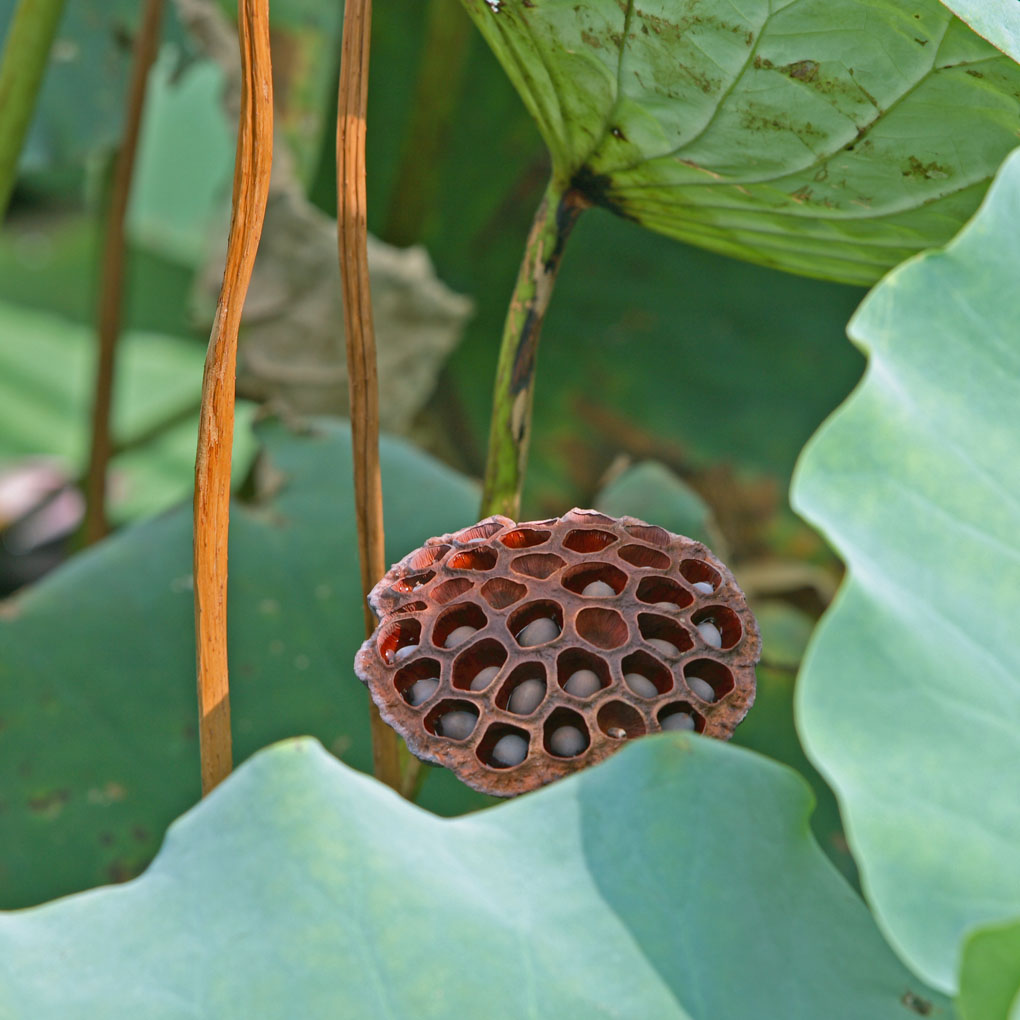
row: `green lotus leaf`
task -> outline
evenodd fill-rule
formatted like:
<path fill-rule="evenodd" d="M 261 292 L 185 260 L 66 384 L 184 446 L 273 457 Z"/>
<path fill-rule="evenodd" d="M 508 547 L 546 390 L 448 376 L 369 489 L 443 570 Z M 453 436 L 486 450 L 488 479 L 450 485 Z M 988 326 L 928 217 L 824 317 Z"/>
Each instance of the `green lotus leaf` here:
<path fill-rule="evenodd" d="M 957 1003 L 962 1020 L 1017 1020 L 1020 1016 L 1020 920 L 1001 925 L 995 925 L 980 929 L 971 936 L 964 949 L 960 980 L 960 993 Z"/>
<path fill-rule="evenodd" d="M 941 0 L 945 5 L 979 34 L 1016 61 L 1020 61 L 1020 5 L 1014 0 Z"/>

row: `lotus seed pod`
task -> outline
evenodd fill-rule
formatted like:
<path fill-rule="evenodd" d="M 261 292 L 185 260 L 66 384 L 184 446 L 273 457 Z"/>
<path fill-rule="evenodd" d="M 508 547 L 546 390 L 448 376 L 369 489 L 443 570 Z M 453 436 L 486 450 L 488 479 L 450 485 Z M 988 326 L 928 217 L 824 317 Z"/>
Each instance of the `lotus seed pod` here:
<path fill-rule="evenodd" d="M 533 647 L 553 640 L 559 635 L 560 631 L 555 621 L 550 618 L 540 618 L 533 621 L 523 628 L 517 635 L 517 640 L 521 647 Z"/>
<path fill-rule="evenodd" d="M 627 673 L 624 677 L 627 686 L 637 694 L 644 698 L 652 698 L 657 696 L 659 692 L 655 684 L 649 679 L 642 674 L 634 673 Z"/>
<path fill-rule="evenodd" d="M 664 717 L 661 722 L 661 728 L 666 731 L 677 730 L 693 730 L 696 726 L 694 720 L 690 714 L 683 712 L 677 712 Z"/>
<path fill-rule="evenodd" d="M 457 740 L 464 740 L 470 735 L 476 725 L 476 716 L 465 710 L 454 710 L 443 715 L 439 720 L 436 727 L 438 731 L 442 736 Z"/>
<path fill-rule="evenodd" d="M 714 701 L 715 697 L 714 689 L 704 680 L 696 676 L 687 676 L 686 681 L 689 688 L 697 697 L 704 701 Z"/>
<path fill-rule="evenodd" d="M 445 643 L 445 648 L 455 648 L 467 641 L 477 632 L 477 628 L 465 624 L 454 629 L 446 638 Z"/>
<path fill-rule="evenodd" d="M 584 698 L 596 693 L 601 687 L 601 683 L 597 674 L 588 668 L 575 671 L 571 674 L 564 685 L 564 690 L 573 696 Z"/>
<path fill-rule="evenodd" d="M 553 731 L 549 739 L 549 747 L 553 754 L 563 757 L 572 757 L 577 755 L 586 748 L 587 742 L 585 734 L 575 726 L 563 725 Z"/>
<path fill-rule="evenodd" d="M 716 625 L 710 621 L 704 621 L 696 625 L 698 632 L 706 644 L 715 649 L 721 648 L 722 642 L 722 636 L 720 631 Z"/>
<path fill-rule="evenodd" d="M 486 689 L 499 672 L 499 666 L 489 666 L 480 670 L 471 681 L 470 688 L 473 691 L 480 691 Z"/>
<path fill-rule="evenodd" d="M 520 715 L 528 715 L 537 708 L 545 696 L 546 690 L 545 682 L 536 678 L 530 678 L 519 684 L 513 691 L 509 699 L 507 707 L 510 712 Z"/>
<path fill-rule="evenodd" d="M 522 793 L 601 761 L 635 738 L 669 729 L 691 730 L 710 738 L 727 739 L 753 702 L 760 641 L 756 623 L 730 571 L 702 544 L 637 520 L 575 509 L 558 519 L 518 523 L 496 516 L 428 541 L 391 568 L 368 597 L 380 625 L 359 652 L 354 666 L 387 723 L 396 728 L 416 756 L 451 768 L 463 781 L 483 792 L 503 797 Z"/>
<path fill-rule="evenodd" d="M 519 765 L 526 757 L 529 743 L 522 737 L 513 733 L 502 736 L 493 746 L 491 754 L 493 761 L 508 767 Z"/>
<path fill-rule="evenodd" d="M 409 704 L 415 706 L 419 706 L 430 697 L 435 692 L 439 685 L 439 678 L 423 678 L 414 682 L 408 690 L 406 696 Z"/>
<path fill-rule="evenodd" d="M 657 638 L 649 638 L 647 643 L 667 657 L 674 658 L 680 655 L 680 652 L 676 645 L 663 639 Z"/>

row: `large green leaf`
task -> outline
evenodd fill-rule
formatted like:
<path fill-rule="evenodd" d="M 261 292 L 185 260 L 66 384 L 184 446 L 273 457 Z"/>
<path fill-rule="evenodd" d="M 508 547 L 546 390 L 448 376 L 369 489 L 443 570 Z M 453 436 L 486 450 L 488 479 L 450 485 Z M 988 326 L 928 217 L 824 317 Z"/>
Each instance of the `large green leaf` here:
<path fill-rule="evenodd" d="M 121 533 L 92 549 L 0 609 L 0 863 L 0 903 L 12 908 L 136 873 L 149 861 L 167 824 L 197 799 L 199 791 L 191 572 L 191 526 L 189 506 Z M 277 738 L 310 732 L 356 767 L 370 768 L 366 693 L 350 666 L 363 631 L 352 491 L 349 429 L 323 421 L 310 436 L 294 436 L 275 424 L 262 430 L 278 492 L 265 503 L 234 505 L 231 530 L 230 615 L 232 714 L 236 761 Z M 475 520 L 478 495 L 472 484 L 403 443 L 386 441 L 382 449 L 389 557 L 395 559 L 427 538 Z M 443 770 L 430 770 L 422 803 L 446 812 L 486 803 Z"/>
<path fill-rule="evenodd" d="M 1020 1016 L 1020 920 L 1003 925 L 989 926 L 979 930 L 971 936 L 964 949 L 960 979 L 960 991 L 958 1006 L 962 1020 L 1018 1020 Z"/>
<path fill-rule="evenodd" d="M 918 972 L 943 989 L 955 987 L 960 943 L 968 928 L 1020 914 L 1020 799 L 1016 780 L 1020 727 L 1020 652 L 1015 625 L 1020 614 L 1020 438 L 1016 425 L 1020 396 L 1020 351 L 1017 339 L 1016 279 L 1020 268 L 1020 151 L 1006 163 L 980 212 L 952 244 L 898 268 L 868 297 L 849 326 L 850 334 L 871 356 L 863 384 L 805 450 L 793 487 L 794 506 L 826 533 L 847 562 L 850 576 L 810 647 L 799 687 L 800 730 L 809 754 L 835 787 L 869 900 L 891 941 Z"/>
<path fill-rule="evenodd" d="M 941 0 L 945 5 L 979 34 L 1017 61 L 1020 61 L 1020 4 L 1015 0 Z"/>
<path fill-rule="evenodd" d="M 540 126 L 562 186 L 573 185 L 593 201 L 664 233 L 708 248 L 812 276 L 865 284 L 922 247 L 947 240 L 977 205 L 997 165 L 1015 143 L 1020 101 L 1020 69 L 933 0 L 907 5 L 895 0 L 788 0 L 784 3 L 754 0 L 737 5 L 717 0 L 465 0 L 466 5 Z"/>
<path fill-rule="evenodd" d="M 683 734 L 641 740 L 600 767 L 473 817 L 445 822 L 410 806 L 372 780 L 346 769 L 309 740 L 286 743 L 262 753 L 171 829 L 162 853 L 144 877 L 122 889 L 102 890 L 0 919 L 0 1012 L 27 1017 L 281 1017 L 702 1018 L 706 1020 L 905 1020 L 904 997 L 947 1015 L 948 1006 L 916 983 L 886 948 L 865 909 L 825 860 L 806 832 L 811 797 L 801 781 L 781 766 L 722 744 Z"/>

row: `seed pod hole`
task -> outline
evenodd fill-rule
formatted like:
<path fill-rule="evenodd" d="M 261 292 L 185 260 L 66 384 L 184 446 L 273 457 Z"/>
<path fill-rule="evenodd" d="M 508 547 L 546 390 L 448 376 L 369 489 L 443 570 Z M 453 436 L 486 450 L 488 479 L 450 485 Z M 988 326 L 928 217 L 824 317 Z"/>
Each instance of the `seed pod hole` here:
<path fill-rule="evenodd" d="M 732 672 L 727 666 L 712 659 L 705 658 L 689 661 L 684 668 L 684 678 L 693 694 L 701 700 L 708 702 L 718 701 L 734 690 L 735 684 Z M 700 681 L 699 685 L 692 684 L 693 679 Z"/>
<path fill-rule="evenodd" d="M 721 585 L 722 579 L 720 574 L 705 561 L 697 559 L 684 559 L 680 565 L 680 573 L 690 584 L 709 584 L 709 591 L 714 591 Z M 698 591 L 703 593 L 705 589 L 700 587 Z"/>
<path fill-rule="evenodd" d="M 429 593 L 432 600 L 439 605 L 445 605 L 474 587 L 474 582 L 467 578 L 453 578 L 438 585 Z"/>
<path fill-rule="evenodd" d="M 400 620 L 381 630 L 377 642 L 377 648 L 382 661 L 389 664 L 399 661 L 414 653 L 420 641 L 421 633 L 421 625 L 418 620 L 409 618 Z"/>
<path fill-rule="evenodd" d="M 484 681 L 477 681 L 480 685 L 476 687 L 476 681 L 480 673 L 493 668 L 497 673 L 509 656 L 507 651 L 500 642 L 492 638 L 487 638 L 471 645 L 457 655 L 454 661 L 452 672 L 452 687 L 462 690 L 479 690 L 488 687 L 496 673 L 488 674 Z"/>
<path fill-rule="evenodd" d="M 626 586 L 627 576 L 622 570 L 610 564 L 597 562 L 577 565 L 564 572 L 562 579 L 563 586 L 574 593 L 589 596 L 612 597 L 621 593 Z M 602 585 L 598 590 L 590 590 L 595 585 Z"/>
<path fill-rule="evenodd" d="M 481 594 L 493 609 L 500 610 L 508 607 L 527 595 L 528 591 L 527 587 L 508 578 L 493 578 L 485 582 L 481 589 Z"/>
<path fill-rule="evenodd" d="M 589 698 L 600 690 L 610 686 L 611 678 L 609 667 L 602 658 L 586 650 L 578 648 L 570 648 L 561 652 L 557 659 L 557 682 L 562 689 L 576 698 Z"/>
<path fill-rule="evenodd" d="M 529 528 L 518 528 L 501 535 L 499 539 L 502 544 L 511 549 L 529 548 L 541 545 L 548 541 L 551 535 L 551 531 Z"/>
<path fill-rule="evenodd" d="M 420 683 L 426 683 L 434 679 L 437 687 L 441 673 L 440 663 L 436 660 L 424 658 L 399 669 L 395 674 L 393 680 L 394 686 L 404 699 L 413 706 L 418 706 L 435 691 L 435 686 L 426 697 L 418 697 L 427 688 L 419 687 L 416 695 L 410 695 L 411 689 Z"/>
<path fill-rule="evenodd" d="M 441 561 L 451 549 L 450 544 L 428 544 L 417 551 L 410 559 L 408 563 L 409 569 L 413 571 L 424 571 Z"/>
<path fill-rule="evenodd" d="M 665 577 L 657 576 L 651 576 L 642 579 L 637 590 L 637 597 L 640 601 L 653 605 L 665 603 L 680 609 L 685 608 L 694 601 L 690 592 L 676 581 Z"/>
<path fill-rule="evenodd" d="M 547 643 L 559 636 L 563 628 L 563 610 L 556 602 L 544 600 L 527 604 L 514 611 L 507 620 L 507 625 L 510 632 L 521 647 L 532 647 Z"/>
<path fill-rule="evenodd" d="M 565 561 L 558 555 L 551 553 L 533 553 L 517 556 L 510 562 L 511 569 L 522 575 L 538 579 L 544 579 L 550 576 L 565 565 Z"/>
<path fill-rule="evenodd" d="M 475 603 L 465 602 L 451 607 L 442 613 L 436 622 L 432 632 L 432 644 L 438 648 L 455 648 L 471 639 L 475 633 L 485 628 L 488 622 L 483 610 Z"/>
<path fill-rule="evenodd" d="M 553 711 L 545 722 L 543 730 L 543 744 L 547 752 L 555 757 L 566 758 L 576 757 L 588 749 L 591 742 L 587 727 L 582 717 L 574 711 L 561 707 Z"/>
<path fill-rule="evenodd" d="M 523 663 L 513 669 L 496 696 L 496 705 L 512 714 L 524 716 L 533 714 L 545 698 L 547 688 L 545 668 L 541 663 Z"/>
<path fill-rule="evenodd" d="M 435 577 L 435 571 L 427 571 L 421 573 L 410 575 L 399 580 L 392 585 L 392 590 L 401 594 L 411 593 L 425 585 Z"/>
<path fill-rule="evenodd" d="M 647 727 L 640 713 L 633 707 L 622 701 L 610 701 L 601 707 L 597 714 L 597 723 L 600 730 L 607 735 L 615 739 L 633 739 L 644 735 L 647 731 Z"/>
<path fill-rule="evenodd" d="M 478 720 L 479 710 L 472 702 L 453 700 L 444 700 L 434 707 L 426 716 L 424 720 L 425 729 L 432 734 L 454 740 L 466 740 L 472 733 Z"/>
<path fill-rule="evenodd" d="M 598 607 L 586 607 L 578 612 L 575 623 L 577 634 L 584 640 L 602 649 L 611 649 L 619 647 L 627 642 L 629 635 L 629 629 L 622 615 L 617 610 Z"/>
<path fill-rule="evenodd" d="M 662 730 L 689 730 L 699 733 L 704 732 L 705 718 L 687 702 L 676 702 L 665 706 L 659 711 L 657 718 Z"/>
<path fill-rule="evenodd" d="M 530 738 L 527 732 L 519 728 L 504 724 L 493 724 L 485 733 L 476 750 L 476 756 L 483 764 L 496 769 L 504 769 L 516 766 L 525 760 L 527 756 Z"/>
<path fill-rule="evenodd" d="M 654 569 L 660 571 L 667 571 L 670 566 L 670 558 L 663 552 L 641 545 L 626 545 L 618 551 L 618 555 L 627 562 L 636 567 Z"/>
<path fill-rule="evenodd" d="M 662 527 L 647 525 L 627 525 L 625 529 L 628 534 L 638 541 L 665 548 L 669 545 L 669 534 Z"/>
<path fill-rule="evenodd" d="M 743 634 L 743 629 L 738 616 L 728 606 L 714 605 L 699 610 L 690 617 L 707 645 L 726 650 L 732 648 L 738 644 Z M 702 624 L 709 624 L 718 634 L 719 644 L 713 644 L 713 636 L 708 627 L 702 628 Z"/>
<path fill-rule="evenodd" d="M 487 571 L 495 567 L 498 557 L 497 551 L 491 548 L 476 548 L 472 549 L 461 550 L 451 555 L 447 561 L 447 566 L 452 569 Z"/>
<path fill-rule="evenodd" d="M 464 529 L 454 535 L 454 540 L 463 544 L 480 541 L 490 538 L 502 529 L 508 521 L 504 519 L 497 519 L 477 524 Z"/>
<path fill-rule="evenodd" d="M 601 551 L 619 540 L 610 532 L 592 528 L 572 530 L 563 538 L 562 545 L 571 551 L 585 553 L 591 553 Z"/>
<path fill-rule="evenodd" d="M 653 688 L 651 693 L 641 694 L 645 697 L 657 697 L 668 693 L 674 687 L 674 679 L 672 671 L 656 658 L 642 650 L 638 650 L 622 658 L 621 669 L 626 682 L 626 676 L 633 674 L 643 677 Z M 638 693 L 634 686 L 628 682 L 628 685 Z"/>
<path fill-rule="evenodd" d="M 676 658 L 694 647 L 694 640 L 688 631 L 676 620 L 662 615 L 641 612 L 638 617 L 638 624 L 641 635 L 651 647 L 668 658 Z"/>
<path fill-rule="evenodd" d="M 391 610 L 391 615 L 399 615 L 405 613 L 421 612 L 428 609 L 427 603 L 420 601 L 415 601 L 396 607 Z"/>

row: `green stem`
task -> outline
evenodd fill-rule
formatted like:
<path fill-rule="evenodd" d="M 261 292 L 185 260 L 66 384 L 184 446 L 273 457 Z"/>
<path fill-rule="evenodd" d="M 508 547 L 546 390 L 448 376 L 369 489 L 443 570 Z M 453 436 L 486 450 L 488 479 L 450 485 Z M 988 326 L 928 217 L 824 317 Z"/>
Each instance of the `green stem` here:
<path fill-rule="evenodd" d="M 466 59 L 473 32 L 472 24 L 459 0 L 429 0 L 418 78 L 413 93 L 413 105 L 383 234 L 385 241 L 398 246 L 409 246 L 421 240 L 427 215 L 433 209 L 441 178 L 441 156 L 446 150 L 453 122 L 454 108 L 459 97 Z"/>
<path fill-rule="evenodd" d="M 64 0 L 20 0 L 9 27 L 0 63 L 0 219 L 4 215 L 15 183 L 18 161 L 31 120 L 52 44 L 64 5 Z"/>
<path fill-rule="evenodd" d="M 481 515 L 503 514 L 515 520 L 519 518 L 531 423 L 534 377 L 538 340 L 566 241 L 580 213 L 589 203 L 576 191 L 562 188 L 554 178 L 547 188 L 535 216 L 505 321 L 497 369 Z"/>

